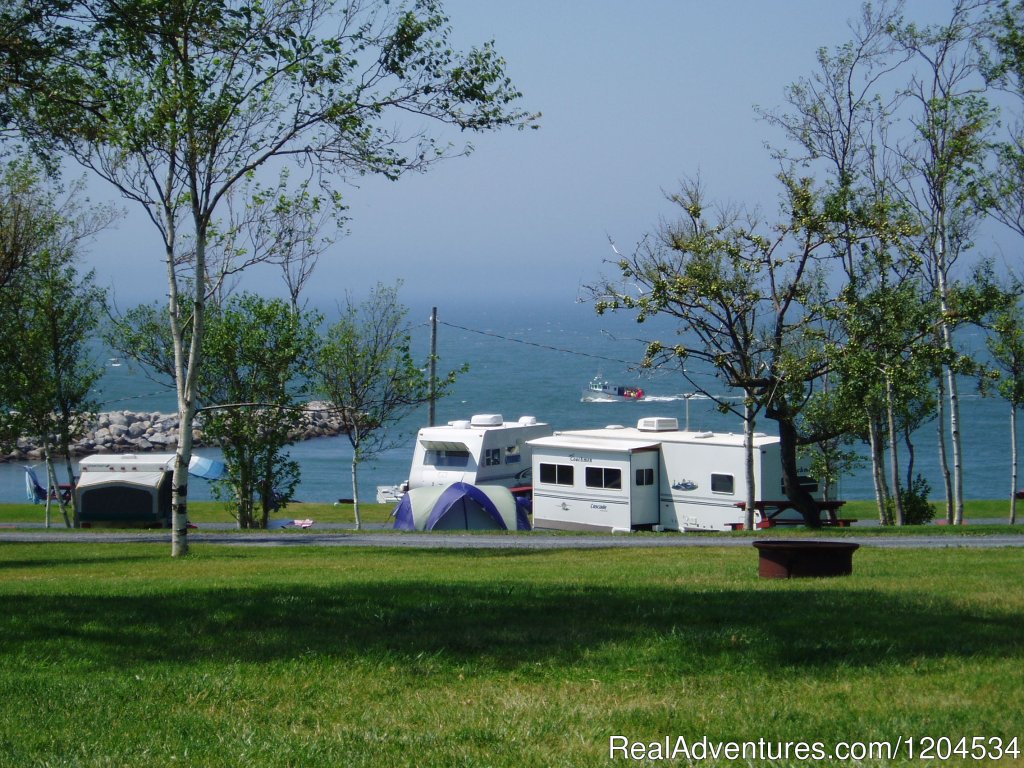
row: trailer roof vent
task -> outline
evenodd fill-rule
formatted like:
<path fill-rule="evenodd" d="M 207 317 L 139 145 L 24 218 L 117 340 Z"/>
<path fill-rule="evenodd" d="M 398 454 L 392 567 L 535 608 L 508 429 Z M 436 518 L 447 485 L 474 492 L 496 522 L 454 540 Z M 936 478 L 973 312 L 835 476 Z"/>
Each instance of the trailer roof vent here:
<path fill-rule="evenodd" d="M 713 437 L 715 433 L 708 431 L 699 432 L 693 433 L 692 437 L 695 439 L 707 439 Z"/>
<path fill-rule="evenodd" d="M 645 417 L 638 421 L 637 430 L 647 432 L 653 432 L 678 431 L 678 421 L 676 418 L 664 417 Z"/>
<path fill-rule="evenodd" d="M 518 424 L 521 426 L 533 426 L 539 424 L 535 416 L 525 415 L 527 416 L 521 416 L 518 420 Z"/>
<path fill-rule="evenodd" d="M 471 421 L 471 426 L 475 427 L 494 426 L 503 426 L 503 416 L 499 414 L 477 414 L 472 416 Z"/>
<path fill-rule="evenodd" d="M 468 429 L 470 426 L 470 421 L 465 419 L 461 420 L 456 420 L 449 422 L 449 426 L 456 429 Z"/>

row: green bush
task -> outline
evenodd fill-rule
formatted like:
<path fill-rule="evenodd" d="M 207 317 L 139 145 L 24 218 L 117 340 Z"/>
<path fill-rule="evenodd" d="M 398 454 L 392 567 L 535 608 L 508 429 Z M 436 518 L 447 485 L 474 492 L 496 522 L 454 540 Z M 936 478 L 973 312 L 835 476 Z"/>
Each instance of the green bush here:
<path fill-rule="evenodd" d="M 927 499 L 931 489 L 929 484 L 919 473 L 908 488 L 901 489 L 900 496 L 903 508 L 905 525 L 922 525 L 931 522 L 935 514 L 934 508 Z M 895 503 L 890 499 L 888 503 L 888 512 L 891 520 L 895 520 Z"/>

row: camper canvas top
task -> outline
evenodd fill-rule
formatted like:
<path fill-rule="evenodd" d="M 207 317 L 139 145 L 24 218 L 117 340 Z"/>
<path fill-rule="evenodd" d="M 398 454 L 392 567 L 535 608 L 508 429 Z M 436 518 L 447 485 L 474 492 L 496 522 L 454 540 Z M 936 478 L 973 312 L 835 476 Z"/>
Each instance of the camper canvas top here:
<path fill-rule="evenodd" d="M 82 473 L 98 472 L 158 472 L 173 470 L 175 457 L 175 453 L 150 453 L 145 455 L 127 454 L 96 454 L 83 457 L 79 461 L 79 468 Z"/>

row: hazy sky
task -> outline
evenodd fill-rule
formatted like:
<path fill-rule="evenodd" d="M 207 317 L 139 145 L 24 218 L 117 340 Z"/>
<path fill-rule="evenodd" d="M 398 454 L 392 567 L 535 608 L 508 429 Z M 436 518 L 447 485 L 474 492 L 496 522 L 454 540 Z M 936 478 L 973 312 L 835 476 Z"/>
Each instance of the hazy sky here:
<path fill-rule="evenodd" d="M 544 298 L 553 307 L 572 306 L 581 284 L 595 279 L 605 268 L 611 235 L 625 251 L 672 209 L 663 198 L 683 177 L 699 173 L 714 197 L 770 208 L 776 196 L 775 166 L 763 144 L 782 140 L 755 115 L 754 105 L 770 108 L 781 104 L 785 85 L 813 72 L 816 48 L 836 45 L 849 39 L 848 20 L 859 12 L 860 0 L 636 0 L 448 0 L 445 5 L 460 47 L 493 39 L 528 110 L 543 112 L 540 129 L 468 136 L 477 149 L 470 157 L 453 159 L 425 174 L 390 182 L 371 179 L 341 189 L 350 207 L 349 232 L 323 256 L 308 298 L 329 307 L 350 291 L 358 297 L 377 281 L 405 280 L 402 296 L 406 303 L 452 306 L 460 302 L 512 308 L 518 295 Z M 163 294 L 164 275 L 156 240 L 137 212 L 129 209 L 129 218 L 95 245 L 91 259 L 104 283 L 113 284 L 119 305 Z M 944 13 L 947 3 L 924 0 L 910 5 L 910 17 L 931 22 L 920 13 Z M 253 281 L 265 292 L 277 291 L 276 276 L 262 274 Z"/>

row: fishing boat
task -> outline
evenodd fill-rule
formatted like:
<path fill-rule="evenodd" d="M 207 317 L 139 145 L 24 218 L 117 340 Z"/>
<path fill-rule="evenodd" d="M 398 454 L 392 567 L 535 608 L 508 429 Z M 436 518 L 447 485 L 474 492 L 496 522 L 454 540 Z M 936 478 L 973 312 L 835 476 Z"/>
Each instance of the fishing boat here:
<path fill-rule="evenodd" d="M 631 400 L 642 400 L 646 394 L 642 388 L 634 386 L 622 386 L 609 383 L 600 376 L 596 376 L 590 383 L 588 387 L 583 393 L 582 401 L 608 401 Z"/>

